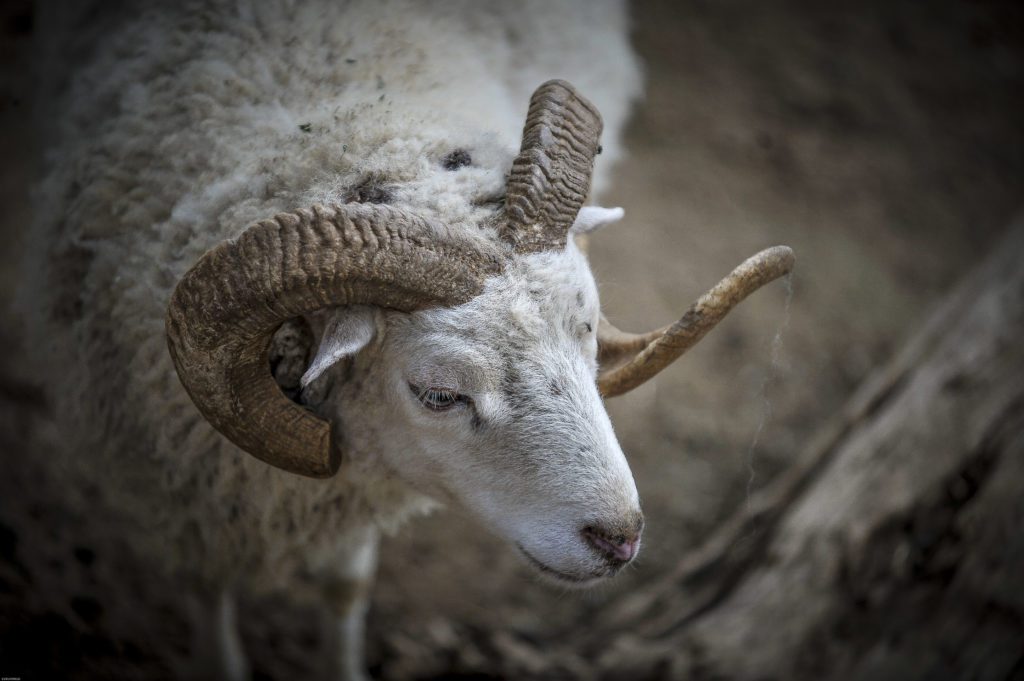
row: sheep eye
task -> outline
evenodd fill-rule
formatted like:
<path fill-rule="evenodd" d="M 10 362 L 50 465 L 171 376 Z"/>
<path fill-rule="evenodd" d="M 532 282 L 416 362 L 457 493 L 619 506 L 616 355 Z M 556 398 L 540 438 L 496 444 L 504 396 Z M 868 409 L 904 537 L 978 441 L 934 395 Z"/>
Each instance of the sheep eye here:
<path fill-rule="evenodd" d="M 425 389 L 411 384 L 409 386 L 411 390 L 425 407 L 434 411 L 446 411 L 458 405 L 468 402 L 468 398 L 450 389 L 430 387 Z"/>

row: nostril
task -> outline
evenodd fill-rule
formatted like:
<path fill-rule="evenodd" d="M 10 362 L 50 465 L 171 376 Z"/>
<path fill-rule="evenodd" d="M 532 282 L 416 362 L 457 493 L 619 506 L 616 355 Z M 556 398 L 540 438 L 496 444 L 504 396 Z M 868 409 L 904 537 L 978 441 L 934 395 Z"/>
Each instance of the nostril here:
<path fill-rule="evenodd" d="M 628 562 L 634 558 L 638 550 L 640 541 L 640 532 L 637 531 L 628 535 L 612 533 L 590 525 L 580 532 L 584 538 L 589 544 L 606 558 L 615 563 L 623 564 Z"/>

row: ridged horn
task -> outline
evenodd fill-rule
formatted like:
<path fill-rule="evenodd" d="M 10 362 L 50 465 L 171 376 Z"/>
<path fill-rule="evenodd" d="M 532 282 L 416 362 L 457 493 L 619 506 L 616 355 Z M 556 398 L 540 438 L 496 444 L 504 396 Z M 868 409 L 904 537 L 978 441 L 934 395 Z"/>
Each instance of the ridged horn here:
<path fill-rule="evenodd" d="M 598 384 L 601 394 L 606 397 L 617 396 L 636 388 L 654 376 L 690 349 L 716 325 L 738 304 L 757 289 L 791 271 L 795 262 L 794 252 L 787 246 L 776 246 L 764 250 L 743 262 L 714 287 L 700 297 L 678 321 L 671 325 L 645 334 L 631 334 L 615 328 L 602 316 L 598 328 L 598 360 L 600 367 Z"/>
<path fill-rule="evenodd" d="M 594 105 L 580 95 L 572 85 L 562 80 L 551 80 L 541 85 L 532 95 L 524 128 L 521 149 L 513 164 L 507 190 L 505 207 L 506 221 L 500 229 L 501 238 L 513 245 L 516 251 L 525 253 L 559 249 L 565 246 L 568 232 L 589 192 L 594 162 L 603 125 L 601 117 Z"/>
<path fill-rule="evenodd" d="M 271 336 L 283 321 L 329 306 L 365 303 L 403 311 L 461 304 L 481 292 L 485 277 L 500 270 L 500 261 L 466 244 L 437 239 L 436 227 L 423 218 L 385 206 L 355 205 L 321 207 L 281 214 L 248 227 L 238 238 L 225 241 L 210 250 L 181 278 L 171 296 L 166 317 L 167 341 L 179 378 L 201 413 L 215 428 L 242 449 L 273 466 L 309 477 L 329 477 L 337 471 L 341 459 L 339 447 L 331 445 L 330 424 L 284 397 L 270 373 L 267 352 Z"/>

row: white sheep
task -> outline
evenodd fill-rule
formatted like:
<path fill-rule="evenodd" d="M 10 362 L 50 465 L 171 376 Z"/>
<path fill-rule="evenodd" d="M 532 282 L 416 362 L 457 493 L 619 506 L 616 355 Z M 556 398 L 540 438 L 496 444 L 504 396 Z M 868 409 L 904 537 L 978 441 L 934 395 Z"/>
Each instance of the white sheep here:
<path fill-rule="evenodd" d="M 506 3 L 252 2 L 134 3 L 119 17 L 98 6 L 85 26 L 50 13 L 75 33 L 50 32 L 52 47 L 75 55 L 69 84 L 52 100 L 55 124 L 33 227 L 24 298 L 64 443 L 53 463 L 71 490 L 91 489 L 87 504 L 121 518 L 132 548 L 171 574 L 185 575 L 200 593 L 220 594 L 220 674 L 243 679 L 247 669 L 234 628 L 230 594 L 279 592 L 329 606 L 338 616 L 337 672 L 343 679 L 362 676 L 361 636 L 379 534 L 444 500 L 464 508 L 510 542 L 541 572 L 559 583 L 584 585 L 608 578 L 637 553 L 642 523 L 636 488 L 595 384 L 601 331 L 601 389 L 610 396 L 636 386 L 676 356 L 749 291 L 789 266 L 786 253 L 750 264 L 672 332 L 630 337 L 603 323 L 590 267 L 570 236 L 620 218 L 621 211 L 584 207 L 604 114 L 603 159 L 615 158 L 623 119 L 640 88 L 620 2 Z M 552 77 L 566 78 L 538 89 L 519 145 L 526 104 L 536 86 Z"/>

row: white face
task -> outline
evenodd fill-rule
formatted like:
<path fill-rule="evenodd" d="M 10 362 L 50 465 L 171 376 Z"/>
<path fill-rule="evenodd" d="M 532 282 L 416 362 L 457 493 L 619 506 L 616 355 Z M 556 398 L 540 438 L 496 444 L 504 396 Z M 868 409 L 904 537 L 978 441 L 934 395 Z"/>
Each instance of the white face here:
<path fill-rule="evenodd" d="M 376 422 L 374 438 L 387 465 L 411 484 L 432 495 L 457 502 L 518 548 L 532 565 L 559 583 L 583 585 L 611 576 L 635 555 L 643 522 L 635 484 L 596 387 L 596 334 L 599 312 L 597 291 L 585 259 L 570 238 L 565 251 L 521 256 L 503 274 L 489 280 L 483 293 L 465 305 L 410 314 L 389 313 L 372 373 L 383 389 L 372 399 L 365 389 L 360 399 L 332 398 L 331 410 L 345 421 Z M 361 335 L 350 326 L 339 334 L 350 340 Z"/>

